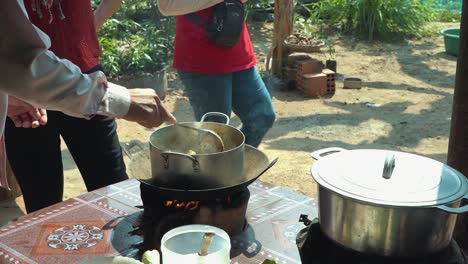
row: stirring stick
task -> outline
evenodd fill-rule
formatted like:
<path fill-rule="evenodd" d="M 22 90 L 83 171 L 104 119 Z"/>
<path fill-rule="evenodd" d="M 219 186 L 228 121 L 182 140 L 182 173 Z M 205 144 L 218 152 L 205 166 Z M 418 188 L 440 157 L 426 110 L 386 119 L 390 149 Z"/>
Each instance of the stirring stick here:
<path fill-rule="evenodd" d="M 199 256 L 204 256 L 208 255 L 208 253 L 212 240 L 215 235 L 216 234 L 212 232 L 208 232 L 204 234 L 201 245 L 200 251 L 198 252 Z"/>

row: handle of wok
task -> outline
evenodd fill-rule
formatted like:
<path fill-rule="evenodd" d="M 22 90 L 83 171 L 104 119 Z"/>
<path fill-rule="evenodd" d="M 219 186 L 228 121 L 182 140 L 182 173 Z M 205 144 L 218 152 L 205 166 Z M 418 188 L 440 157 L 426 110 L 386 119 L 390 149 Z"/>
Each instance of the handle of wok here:
<path fill-rule="evenodd" d="M 434 207 L 440 210 L 444 211 L 448 213 L 455 214 L 460 214 L 467 213 L 468 211 L 468 205 L 465 205 L 461 207 L 455 208 L 444 205 L 439 205 L 441 206 L 436 206 Z M 468 199 L 468 193 L 467 194 L 466 193 L 462 199 Z"/>
<path fill-rule="evenodd" d="M 226 114 L 219 112 L 207 112 L 209 113 L 205 113 L 202 117 L 200 121 L 201 122 L 205 122 L 205 119 L 210 116 L 216 116 L 225 118 L 225 123 L 227 126 L 230 122 L 230 118 Z"/>
<path fill-rule="evenodd" d="M 200 170 L 199 163 L 196 157 L 186 154 L 178 152 L 171 152 L 165 151 L 167 152 L 162 152 L 161 155 L 163 157 L 164 161 L 164 166 L 167 170 L 169 168 L 169 164 L 170 156 L 177 156 L 189 159 L 192 161 L 193 165 L 193 169 L 196 173 L 197 172 Z"/>
<path fill-rule="evenodd" d="M 332 148 L 327 148 L 318 150 L 313 152 L 310 154 L 313 159 L 318 160 L 324 157 L 325 156 L 336 153 L 347 151 L 347 150 L 342 148 L 336 147 L 330 147 Z"/>

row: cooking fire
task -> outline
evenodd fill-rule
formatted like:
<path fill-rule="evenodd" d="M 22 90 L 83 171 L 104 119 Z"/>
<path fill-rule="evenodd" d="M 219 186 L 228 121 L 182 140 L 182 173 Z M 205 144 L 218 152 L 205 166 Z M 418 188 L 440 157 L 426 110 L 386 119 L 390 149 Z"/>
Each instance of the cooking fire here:
<path fill-rule="evenodd" d="M 246 225 L 245 215 L 250 194 L 249 190 L 246 188 L 240 191 L 217 198 L 209 199 L 200 201 L 176 199 L 168 199 L 160 196 L 160 194 L 147 185 L 141 183 L 140 188 L 143 205 L 143 212 L 140 217 L 133 225 L 135 229 L 130 233 L 133 235 L 139 235 L 144 237 L 142 250 L 156 249 L 160 249 L 160 242 L 163 235 L 168 231 L 179 226 L 191 224 L 204 224 L 218 227 L 226 231 L 229 235 L 233 236 L 242 232 Z"/>
<path fill-rule="evenodd" d="M 174 200 L 168 200 L 170 201 L 166 201 L 166 207 L 171 207 L 177 209 L 191 210 L 195 210 L 199 208 L 200 201 L 187 201 L 189 202 Z"/>

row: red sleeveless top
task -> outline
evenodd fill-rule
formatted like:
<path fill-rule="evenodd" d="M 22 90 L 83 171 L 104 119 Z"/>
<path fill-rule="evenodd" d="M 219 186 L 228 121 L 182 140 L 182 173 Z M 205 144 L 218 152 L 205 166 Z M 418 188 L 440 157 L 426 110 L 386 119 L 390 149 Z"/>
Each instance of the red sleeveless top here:
<path fill-rule="evenodd" d="M 32 11 L 31 2 L 36 0 L 25 0 L 25 6 L 31 22 L 37 27 L 46 33 L 51 39 L 51 50 L 60 58 L 67 59 L 77 65 L 84 72 L 88 71 L 99 64 L 99 59 L 101 52 L 94 24 L 94 15 L 90 0 L 74 0 L 60 1 L 60 7 L 55 0 L 49 12 L 42 4 L 40 4 L 42 19 L 37 11 Z M 52 15 L 52 22 L 49 24 L 50 15 Z M 63 12 L 64 18 L 60 19 Z"/>
<path fill-rule="evenodd" d="M 246 24 L 244 22 L 244 27 L 243 32 L 239 41 L 233 48 L 226 48 L 218 46 L 209 40 L 205 29 L 191 21 L 187 16 L 178 16 L 176 19 L 176 32 L 174 54 L 174 67 L 187 72 L 203 74 L 224 74 L 247 69 L 255 66 L 256 60 L 252 44 Z M 213 7 L 196 12 L 196 13 L 202 20 L 206 22 L 213 12 Z"/>

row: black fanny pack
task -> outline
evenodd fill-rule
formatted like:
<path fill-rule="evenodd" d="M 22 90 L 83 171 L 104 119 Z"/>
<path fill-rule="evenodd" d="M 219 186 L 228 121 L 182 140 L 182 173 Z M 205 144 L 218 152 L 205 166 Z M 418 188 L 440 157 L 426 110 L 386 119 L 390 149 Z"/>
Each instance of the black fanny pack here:
<path fill-rule="evenodd" d="M 201 18 L 195 13 L 191 13 L 186 15 L 191 21 L 205 29 L 208 35 L 208 38 L 217 45 L 230 48 L 236 45 L 240 38 L 243 29 L 244 19 L 244 12 L 245 14 L 244 5 L 238 0 L 225 0 L 225 1 L 215 6 L 213 14 L 209 21 L 204 24 L 201 22 Z"/>

